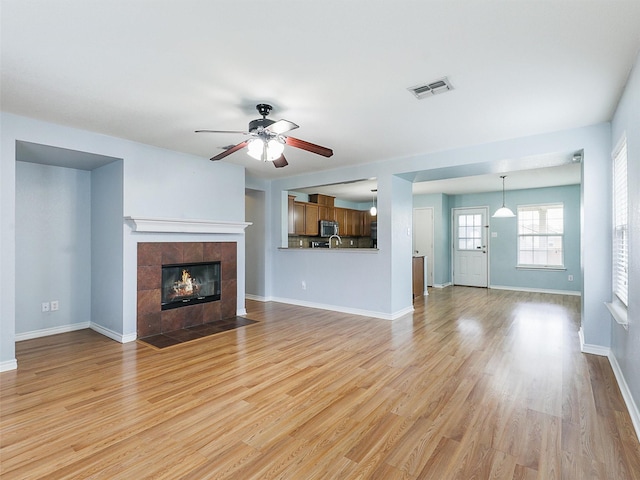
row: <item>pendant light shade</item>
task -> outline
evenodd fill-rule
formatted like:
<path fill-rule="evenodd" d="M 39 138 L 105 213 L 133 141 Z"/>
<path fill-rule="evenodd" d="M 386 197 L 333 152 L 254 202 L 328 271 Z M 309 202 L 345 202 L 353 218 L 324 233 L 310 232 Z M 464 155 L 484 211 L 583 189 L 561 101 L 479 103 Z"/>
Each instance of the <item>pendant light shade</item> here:
<path fill-rule="evenodd" d="M 377 211 L 375 199 L 375 192 L 377 192 L 377 189 L 372 189 L 372 205 L 370 209 L 370 215 L 373 216 L 377 216 Z"/>
<path fill-rule="evenodd" d="M 515 215 L 505 204 L 505 181 L 506 175 L 499 177 L 502 178 L 502 207 L 497 210 L 492 216 L 494 218 L 506 218 L 515 217 Z"/>

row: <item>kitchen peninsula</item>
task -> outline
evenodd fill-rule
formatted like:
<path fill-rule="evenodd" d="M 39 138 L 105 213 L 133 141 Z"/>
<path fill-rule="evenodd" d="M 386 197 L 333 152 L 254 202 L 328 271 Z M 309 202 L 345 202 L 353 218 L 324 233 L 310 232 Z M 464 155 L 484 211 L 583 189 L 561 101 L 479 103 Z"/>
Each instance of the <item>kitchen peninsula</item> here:
<path fill-rule="evenodd" d="M 308 201 L 301 201 L 294 195 L 288 195 L 288 248 L 336 248 L 367 249 L 376 248 L 376 217 L 372 217 L 368 210 L 361 210 L 334 206 L 335 198 L 331 196 L 319 194 L 312 194 L 308 196 Z"/>

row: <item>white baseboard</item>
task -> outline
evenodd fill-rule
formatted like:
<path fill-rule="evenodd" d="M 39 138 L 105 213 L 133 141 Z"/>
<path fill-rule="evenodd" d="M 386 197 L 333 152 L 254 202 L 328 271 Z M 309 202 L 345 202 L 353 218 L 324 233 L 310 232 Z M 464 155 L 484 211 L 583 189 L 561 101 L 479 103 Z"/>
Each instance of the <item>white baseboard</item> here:
<path fill-rule="evenodd" d="M 294 299 L 274 297 L 270 300 L 276 302 L 301 306 L 305 307 L 321 309 L 356 315 L 363 316 L 392 321 L 414 311 L 413 306 L 408 307 L 402 310 L 389 314 L 381 312 L 371 311 L 365 310 L 326 304 L 323 304 Z"/>
<path fill-rule="evenodd" d="M 271 299 L 270 297 L 266 297 L 250 294 L 245 294 L 245 299 L 263 302 L 267 302 L 272 300 Z"/>
<path fill-rule="evenodd" d="M 623 373 L 614 354 L 609 348 L 596 345 L 584 344 L 584 335 L 581 327 L 579 333 L 581 351 L 584 353 L 602 356 L 606 356 L 608 359 L 619 387 L 632 421 L 637 436 L 640 440 L 640 412 L 636 403 L 634 400 Z"/>
<path fill-rule="evenodd" d="M 241 308 L 243 309 L 237 309 L 236 315 L 239 316 L 244 316 L 248 313 L 247 312 L 245 308 Z"/>
<path fill-rule="evenodd" d="M 629 413 L 637 436 L 640 440 L 640 411 L 637 404 L 634 400 L 625 378 L 615 356 L 612 352 L 608 357 L 610 363 Z"/>
<path fill-rule="evenodd" d="M 503 286 L 499 285 L 489 285 L 488 288 L 493 289 L 504 290 L 519 291 L 536 293 L 559 294 L 564 295 L 581 296 L 581 292 L 579 291 L 560 290 L 546 289 L 533 288 L 523 287 Z"/>
<path fill-rule="evenodd" d="M 578 333 L 579 334 L 580 344 L 580 348 L 581 352 L 600 356 L 604 356 L 609 357 L 610 353 L 610 349 L 599 345 L 589 344 L 584 343 L 584 334 L 581 326 Z"/>
<path fill-rule="evenodd" d="M 89 328 L 107 337 L 120 343 L 126 343 L 134 341 L 137 339 L 137 333 L 121 334 L 112 330 L 92 322 Z"/>
<path fill-rule="evenodd" d="M 452 283 L 450 282 L 446 282 L 448 283 L 439 284 L 435 284 L 434 283 L 433 288 L 437 288 L 440 289 L 445 288 L 449 286 L 452 286 Z"/>
<path fill-rule="evenodd" d="M 5 362 L 0 362 L 0 372 L 3 372 L 17 369 L 17 361 L 18 360 L 14 359 L 13 360 L 3 361 Z"/>
<path fill-rule="evenodd" d="M 27 332 L 15 334 L 15 340 L 16 342 L 59 334 L 84 329 L 90 328 L 90 322 L 82 322 L 43 329 Z"/>

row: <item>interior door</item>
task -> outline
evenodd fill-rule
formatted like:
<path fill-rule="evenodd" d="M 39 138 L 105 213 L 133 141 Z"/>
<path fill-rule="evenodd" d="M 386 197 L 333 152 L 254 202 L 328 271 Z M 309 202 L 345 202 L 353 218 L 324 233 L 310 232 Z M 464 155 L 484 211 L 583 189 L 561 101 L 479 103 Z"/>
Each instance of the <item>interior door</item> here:
<path fill-rule="evenodd" d="M 431 207 L 425 207 L 423 208 L 415 208 L 413 211 L 413 239 L 414 255 L 426 257 L 426 286 L 433 286 L 434 244 L 434 209 Z"/>
<path fill-rule="evenodd" d="M 488 225 L 487 221 L 488 215 L 487 207 L 453 209 L 453 259 L 453 284 L 458 285 L 484 287 L 488 287 L 488 256 L 487 241 Z"/>

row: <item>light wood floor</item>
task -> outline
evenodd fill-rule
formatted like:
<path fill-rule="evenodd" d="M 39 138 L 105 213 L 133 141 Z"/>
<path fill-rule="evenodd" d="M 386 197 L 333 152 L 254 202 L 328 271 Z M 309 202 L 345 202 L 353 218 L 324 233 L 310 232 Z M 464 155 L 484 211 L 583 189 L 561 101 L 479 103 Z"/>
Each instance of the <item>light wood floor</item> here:
<path fill-rule="evenodd" d="M 416 313 L 392 322 L 274 303 L 247 302 L 248 316 L 260 323 L 160 351 L 136 342 L 122 345 L 87 330 L 17 343 L 18 371 L 1 373 L 1 479 L 267 479 L 592 479 L 640 479 L 640 447 L 607 359 L 578 352 L 579 297 L 448 287 L 416 301 Z"/>

